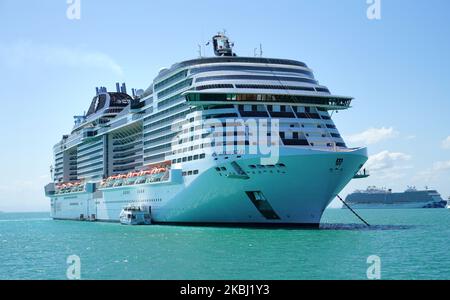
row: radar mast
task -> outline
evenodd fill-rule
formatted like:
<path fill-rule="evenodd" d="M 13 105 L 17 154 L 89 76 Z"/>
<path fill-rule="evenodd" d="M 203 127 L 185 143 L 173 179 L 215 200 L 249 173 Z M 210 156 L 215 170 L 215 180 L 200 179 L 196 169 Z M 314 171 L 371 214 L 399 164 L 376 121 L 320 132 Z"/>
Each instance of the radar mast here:
<path fill-rule="evenodd" d="M 226 36 L 224 32 L 220 32 L 212 38 L 213 42 L 214 52 L 216 56 L 236 56 L 236 55 L 233 51 L 234 43 L 230 42 L 228 37 Z"/>

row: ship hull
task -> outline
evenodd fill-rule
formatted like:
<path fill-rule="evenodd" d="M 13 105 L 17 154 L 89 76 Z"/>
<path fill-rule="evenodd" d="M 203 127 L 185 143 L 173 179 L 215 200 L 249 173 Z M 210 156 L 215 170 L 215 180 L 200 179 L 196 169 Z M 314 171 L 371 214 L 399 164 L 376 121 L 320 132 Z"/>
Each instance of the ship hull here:
<path fill-rule="evenodd" d="M 181 174 L 173 173 L 169 182 L 102 189 L 92 193 L 52 196 L 52 218 L 69 220 L 90 219 L 99 221 L 118 222 L 120 213 L 123 207 L 130 203 L 151 207 L 152 223 L 159 224 L 211 225 L 245 225 L 296 226 L 317 227 L 325 209 L 340 191 L 344 188 L 367 159 L 366 148 L 343 152 L 337 152 L 310 150 L 285 150 L 279 158 L 280 165 L 250 169 L 248 166 L 258 165 L 260 158 L 247 156 L 235 161 L 245 172 L 245 176 L 233 174 L 231 165 L 232 161 L 222 163 L 228 171 L 218 171 L 213 163 L 197 176 L 181 177 Z M 343 163 L 336 163 L 342 159 Z"/>

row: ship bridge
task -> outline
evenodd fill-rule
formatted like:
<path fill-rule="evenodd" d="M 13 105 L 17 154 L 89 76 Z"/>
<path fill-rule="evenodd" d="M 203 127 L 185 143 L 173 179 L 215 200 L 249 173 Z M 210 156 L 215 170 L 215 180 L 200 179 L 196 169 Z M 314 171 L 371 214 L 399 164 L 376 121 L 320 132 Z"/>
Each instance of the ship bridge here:
<path fill-rule="evenodd" d="M 353 98 L 349 97 L 325 95 L 285 94 L 277 94 L 273 93 L 261 94 L 263 93 L 254 94 L 246 92 L 236 93 L 228 93 L 225 91 L 211 93 L 207 91 L 187 91 L 184 94 L 188 103 L 194 106 L 212 105 L 231 104 L 235 104 L 244 105 L 260 104 L 295 105 L 300 105 L 308 107 L 318 107 L 330 110 L 341 110 L 350 108 L 350 105 Z"/>

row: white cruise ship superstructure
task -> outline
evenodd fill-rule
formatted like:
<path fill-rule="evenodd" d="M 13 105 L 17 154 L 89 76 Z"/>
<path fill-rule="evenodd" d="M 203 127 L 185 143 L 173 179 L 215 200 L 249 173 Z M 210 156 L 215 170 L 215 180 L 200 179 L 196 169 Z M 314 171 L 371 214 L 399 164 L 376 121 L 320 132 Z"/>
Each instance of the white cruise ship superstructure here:
<path fill-rule="evenodd" d="M 335 197 L 356 175 L 367 160 L 367 150 L 363 148 L 348 149 L 331 118 L 333 112 L 350 108 L 352 97 L 332 95 L 326 86 L 320 85 L 306 64 L 293 60 L 235 56 L 227 36 L 219 34 L 212 38 L 216 57 L 200 58 L 178 63 L 167 69 L 163 69 L 146 90 L 133 91 L 131 96 L 127 94 L 126 86 L 117 84 L 115 92 L 109 92 L 103 87 L 99 88 L 86 114 L 75 118 L 75 128 L 54 147 L 53 183 L 46 186 L 46 194 L 51 200 L 51 214 L 54 219 L 111 221 L 118 222 L 122 209 L 128 205 L 134 205 L 149 211 L 153 224 L 180 224 L 273 225 L 318 226 L 324 210 Z"/>

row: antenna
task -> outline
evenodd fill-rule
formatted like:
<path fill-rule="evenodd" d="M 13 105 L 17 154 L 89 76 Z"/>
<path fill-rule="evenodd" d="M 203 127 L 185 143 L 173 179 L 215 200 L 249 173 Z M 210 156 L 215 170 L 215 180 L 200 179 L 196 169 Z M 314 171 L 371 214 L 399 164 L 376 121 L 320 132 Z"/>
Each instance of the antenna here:
<path fill-rule="evenodd" d="M 257 56 L 262 57 L 263 55 L 263 48 L 261 42 L 259 45 L 259 54 L 256 52 L 258 52 L 258 48 L 254 48 L 254 57 L 259 57 Z"/>
<path fill-rule="evenodd" d="M 199 43 L 198 45 L 198 52 L 199 58 L 202 58 L 202 47 Z"/>

